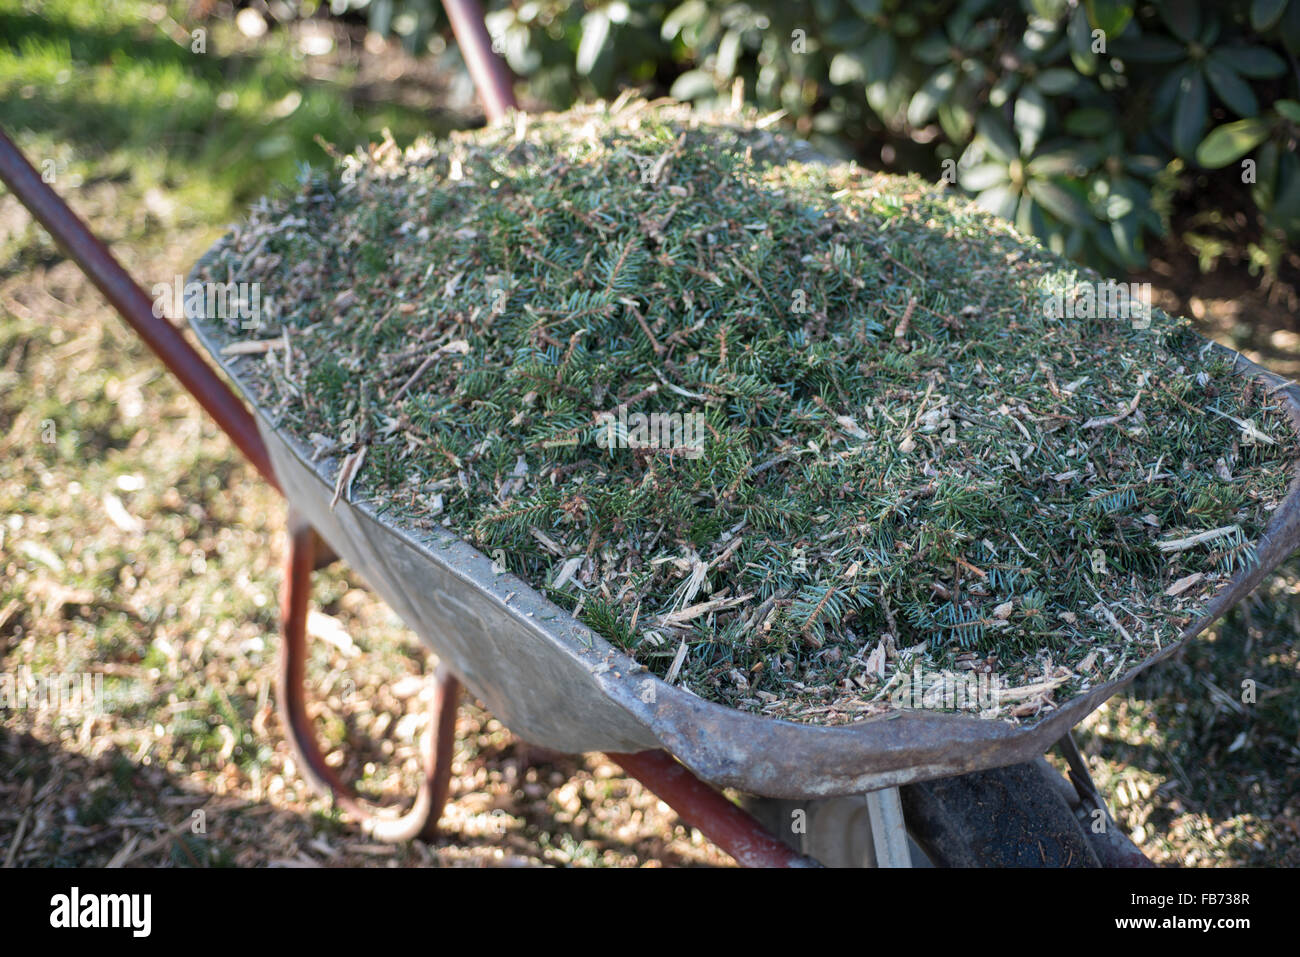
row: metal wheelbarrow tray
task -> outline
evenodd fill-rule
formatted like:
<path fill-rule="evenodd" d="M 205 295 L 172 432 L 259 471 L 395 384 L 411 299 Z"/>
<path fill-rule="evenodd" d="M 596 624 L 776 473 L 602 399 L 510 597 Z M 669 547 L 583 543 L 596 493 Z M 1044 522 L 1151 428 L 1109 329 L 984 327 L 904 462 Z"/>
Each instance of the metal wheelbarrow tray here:
<path fill-rule="evenodd" d="M 390 525 L 373 502 L 340 500 L 331 506 L 340 461 L 332 456 L 313 462 L 309 448 L 277 429 L 266 410 L 251 402 L 276 475 L 293 507 L 505 725 L 533 744 L 563 752 L 666 750 L 708 783 L 771 798 L 814 798 L 850 795 L 1033 760 L 1141 672 L 1173 654 L 1245 596 L 1300 544 L 1300 465 L 1257 547 L 1258 563 L 1239 572 L 1211 601 L 1204 616 L 1183 631 L 1178 640 L 1119 676 L 1076 697 L 1032 724 L 904 710 L 837 727 L 805 725 L 735 710 L 667 684 L 511 573 L 497 573 L 490 558 L 446 529 L 418 530 Z M 240 376 L 250 358 L 221 354 L 227 335 L 215 324 L 190 314 L 191 325 L 210 354 L 251 400 L 256 393 Z M 1255 378 L 1284 399 L 1290 425 L 1300 434 L 1300 387 L 1217 345 L 1235 360 L 1234 372 Z"/>

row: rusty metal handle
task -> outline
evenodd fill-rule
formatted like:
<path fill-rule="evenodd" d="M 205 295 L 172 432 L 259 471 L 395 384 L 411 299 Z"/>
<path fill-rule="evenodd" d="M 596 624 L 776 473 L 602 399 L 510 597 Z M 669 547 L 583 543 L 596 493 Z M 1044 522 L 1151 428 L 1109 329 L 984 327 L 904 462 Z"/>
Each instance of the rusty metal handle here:
<path fill-rule="evenodd" d="M 465 62 L 489 120 L 496 121 L 505 115 L 508 110 L 516 106 L 509 75 L 504 63 L 493 49 L 481 8 L 476 0 L 444 0 L 443 4 Z"/>
<path fill-rule="evenodd" d="M 291 510 L 289 517 L 289 545 L 281 598 L 282 641 L 277 693 L 279 714 L 307 779 L 319 792 L 328 794 L 373 837 L 381 842 L 400 843 L 419 837 L 432 840 L 449 791 L 456 714 L 460 696 L 460 682 L 440 664 L 437 674 L 437 691 L 423 747 L 424 776 L 412 807 L 398 817 L 386 816 L 382 810 L 369 807 L 351 786 L 345 783 L 326 762 L 316 738 L 306 706 L 305 679 L 307 652 L 306 624 L 311 577 L 320 555 L 319 539 L 314 529 Z"/>
<path fill-rule="evenodd" d="M 649 750 L 635 753 L 605 753 L 609 758 L 651 790 L 678 813 L 686 823 L 699 828 L 713 843 L 730 855 L 743 867 L 821 867 L 818 862 L 799 853 L 768 832 L 755 817 L 699 778 L 664 750 Z"/>

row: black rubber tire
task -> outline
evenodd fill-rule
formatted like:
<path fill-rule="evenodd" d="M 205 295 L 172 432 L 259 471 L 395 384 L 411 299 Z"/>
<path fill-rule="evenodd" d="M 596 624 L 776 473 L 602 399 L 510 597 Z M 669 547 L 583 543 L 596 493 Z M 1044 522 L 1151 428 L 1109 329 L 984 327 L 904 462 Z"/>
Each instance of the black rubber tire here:
<path fill-rule="evenodd" d="M 1048 777 L 1057 773 L 1043 761 L 1038 761 L 905 786 L 899 790 L 909 834 L 936 867 L 1097 867 L 1101 865 L 1087 834 L 1061 792 L 1059 783 Z"/>
<path fill-rule="evenodd" d="M 900 787 L 901 800 L 914 866 L 957 867 L 1101 867 L 1096 851 L 1065 795 L 1071 786 L 1041 758 L 1033 762 Z M 851 813 L 821 813 L 825 805 L 838 802 L 856 805 L 861 799 L 843 798 L 800 800 L 745 797 L 742 802 L 770 831 L 794 848 L 822 860 L 827 866 L 856 866 L 844 863 L 870 854 L 870 838 L 860 818 Z M 794 834 L 790 822 L 801 809 L 803 818 L 818 834 Z M 820 824 L 829 821 L 831 834 Z"/>

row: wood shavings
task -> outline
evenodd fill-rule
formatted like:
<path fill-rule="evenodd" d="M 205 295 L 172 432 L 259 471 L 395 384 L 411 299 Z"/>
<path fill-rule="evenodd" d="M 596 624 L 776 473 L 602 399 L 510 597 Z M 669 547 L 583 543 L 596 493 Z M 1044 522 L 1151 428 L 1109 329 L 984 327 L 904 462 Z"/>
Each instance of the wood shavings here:
<path fill-rule="evenodd" d="M 344 461 L 337 476 L 334 492 L 330 505 L 332 511 L 342 497 L 350 501 L 352 485 L 356 475 L 360 470 L 366 456 L 367 448 L 363 447 L 347 456 Z"/>
<path fill-rule="evenodd" d="M 752 598 L 753 594 L 746 594 L 732 598 L 720 598 L 693 605 L 661 616 L 660 621 L 666 625 L 679 625 L 699 617 L 719 610 L 731 608 L 743 604 Z"/>
<path fill-rule="evenodd" d="M 1177 597 L 1195 586 L 1205 579 L 1204 573 L 1196 572 L 1179 579 L 1166 589 L 1165 594 L 1170 597 Z"/>
<path fill-rule="evenodd" d="M 1082 428 L 1087 429 L 1099 428 L 1116 424 L 1126 419 L 1136 411 L 1143 393 L 1139 390 L 1127 407 L 1117 414 L 1111 416 L 1097 417 L 1090 419 L 1083 424 Z"/>
<path fill-rule="evenodd" d="M 282 338 L 273 338 L 260 340 L 246 340 L 228 343 L 220 349 L 220 354 L 230 356 L 264 354 L 272 350 L 283 347 L 285 343 Z"/>
<path fill-rule="evenodd" d="M 1240 536 L 1242 531 L 1240 525 L 1233 524 L 1197 533 L 1183 538 L 1160 541 L 1156 543 L 1159 550 L 1166 553 L 1182 551 L 1229 536 Z"/>

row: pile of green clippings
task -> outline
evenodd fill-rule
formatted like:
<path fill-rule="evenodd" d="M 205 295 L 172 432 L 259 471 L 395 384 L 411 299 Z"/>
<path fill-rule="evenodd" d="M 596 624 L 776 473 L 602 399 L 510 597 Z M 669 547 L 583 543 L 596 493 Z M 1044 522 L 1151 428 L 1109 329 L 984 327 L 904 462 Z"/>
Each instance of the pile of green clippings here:
<path fill-rule="evenodd" d="M 295 194 L 263 203 L 206 265 L 212 280 L 257 282 L 278 311 L 253 333 L 227 322 L 223 338 L 251 355 L 240 375 L 279 427 L 340 462 L 339 493 L 380 503 L 393 525 L 450 528 L 660 675 L 716 702 L 805 721 L 834 724 L 898 707 L 898 690 L 917 676 L 995 675 L 1002 692 L 980 706 L 988 714 L 1030 717 L 1122 672 L 1177 636 L 1232 574 L 1256 560 L 1252 546 L 1284 496 L 1298 447 L 1275 399 L 1232 374 L 1230 364 L 1179 321 L 1124 297 L 937 185 L 793 159 L 799 150 L 750 117 L 697 118 L 683 108 L 631 100 L 502 124 L 402 151 L 389 142 L 304 179 Z"/>

